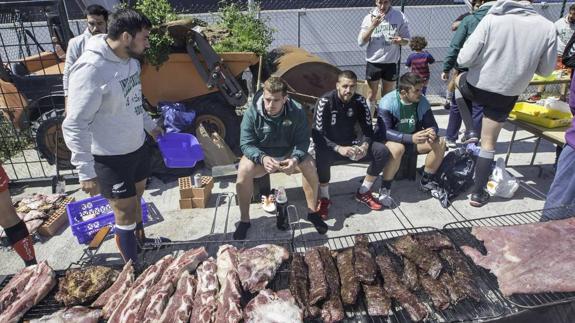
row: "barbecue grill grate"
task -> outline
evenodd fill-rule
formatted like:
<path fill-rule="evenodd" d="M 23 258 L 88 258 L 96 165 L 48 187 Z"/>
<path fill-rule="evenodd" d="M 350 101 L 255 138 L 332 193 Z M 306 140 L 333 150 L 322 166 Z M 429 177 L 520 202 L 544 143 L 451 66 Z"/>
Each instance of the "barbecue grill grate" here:
<path fill-rule="evenodd" d="M 475 281 L 481 295 L 481 299 L 479 303 L 469 300 L 464 300 L 443 311 L 435 310 L 430 299 L 422 292 L 415 293 L 426 305 L 430 313 L 429 321 L 449 322 L 466 321 L 474 321 L 498 318 L 509 312 L 508 307 L 504 302 L 479 275 L 475 266 L 471 266 Z M 398 257 L 390 252 L 385 245 L 406 234 L 416 234 L 435 232 L 441 232 L 434 228 L 426 227 L 393 230 L 373 233 L 367 233 L 372 251 L 375 255 L 386 254 L 394 258 L 396 264 L 400 263 Z M 411 322 L 409 315 L 398 306 L 392 307 L 392 314 L 387 317 L 372 317 L 367 314 L 366 306 L 363 302 L 363 297 L 359 297 L 358 304 L 352 307 L 345 307 L 348 322 Z M 354 246 L 354 234 L 342 237 L 295 241 L 294 247 L 297 252 L 303 252 L 308 249 L 317 246 L 325 245 L 331 250 L 339 250 Z"/>
<path fill-rule="evenodd" d="M 58 290 L 58 285 L 56 285 L 44 299 L 27 311 L 23 317 L 24 322 L 25 321 L 39 318 L 46 315 L 49 315 L 65 307 L 62 304 L 55 300 L 55 295 Z M 0 291 L 7 285 L 14 275 L 7 275 L 5 279 L 0 283 Z M 55 270 L 56 276 L 58 280 L 62 277 L 64 277 L 66 272 L 65 270 Z"/>
<path fill-rule="evenodd" d="M 575 206 L 571 205 L 549 209 L 514 213 L 464 221 L 449 223 L 444 226 L 443 232 L 448 235 L 457 246 L 467 245 L 476 248 L 485 254 L 486 250 L 482 242 L 476 239 L 471 233 L 471 227 L 476 226 L 504 226 L 534 223 L 551 218 L 562 218 L 575 215 Z M 520 294 L 505 297 L 500 293 L 496 276 L 491 273 L 486 269 L 475 265 L 471 259 L 465 257 L 469 264 L 478 270 L 480 277 L 494 290 L 505 299 L 512 304 L 522 308 L 534 308 L 559 304 L 569 302 L 575 300 L 575 292 L 565 293 Z"/>

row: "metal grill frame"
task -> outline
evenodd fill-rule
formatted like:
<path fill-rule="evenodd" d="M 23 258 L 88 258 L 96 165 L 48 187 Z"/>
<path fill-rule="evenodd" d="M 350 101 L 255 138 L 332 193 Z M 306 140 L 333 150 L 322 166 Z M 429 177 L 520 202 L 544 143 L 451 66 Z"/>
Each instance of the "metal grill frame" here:
<path fill-rule="evenodd" d="M 471 233 L 471 228 L 475 226 L 507 226 L 534 223 L 542 221 L 548 221 L 551 217 L 564 218 L 566 214 L 575 215 L 575 205 L 571 205 L 554 208 L 537 210 L 513 213 L 463 221 L 454 222 L 446 224 L 442 230 L 456 245 L 457 249 L 464 244 L 475 248 L 485 254 L 486 250 L 482 242 L 476 239 Z M 481 276 L 491 287 L 496 292 L 509 303 L 521 309 L 532 309 L 547 306 L 551 306 L 575 301 L 575 292 L 563 293 L 516 294 L 506 297 L 500 292 L 497 277 L 488 270 L 482 267 L 475 265 L 469 257 L 465 256 L 466 261 L 474 268 L 477 268 Z"/>
<path fill-rule="evenodd" d="M 496 292 L 478 275 L 477 269 L 474 264 L 471 269 L 474 276 L 474 280 L 481 294 L 482 302 L 478 304 L 470 300 L 464 300 L 455 305 L 451 305 L 447 310 L 439 311 L 434 308 L 429 297 L 421 291 L 415 293 L 426 306 L 430 313 L 429 321 L 444 321 L 448 322 L 469 321 L 479 321 L 500 318 L 511 313 L 510 304 Z M 399 257 L 395 256 L 385 248 L 385 244 L 407 234 L 438 233 L 443 234 L 439 229 L 431 227 L 417 227 L 368 233 L 360 233 L 368 236 L 371 248 L 375 249 L 375 254 L 384 253 L 392 257 L 397 265 Z M 392 313 L 386 317 L 372 317 L 367 314 L 366 305 L 361 296 L 354 307 L 344 307 L 348 322 L 411 322 L 408 314 L 398 305 L 392 307 Z M 294 248 L 295 252 L 304 252 L 311 248 L 319 246 L 326 246 L 331 250 L 339 250 L 355 246 L 354 237 L 358 234 L 318 239 L 294 241 Z"/>

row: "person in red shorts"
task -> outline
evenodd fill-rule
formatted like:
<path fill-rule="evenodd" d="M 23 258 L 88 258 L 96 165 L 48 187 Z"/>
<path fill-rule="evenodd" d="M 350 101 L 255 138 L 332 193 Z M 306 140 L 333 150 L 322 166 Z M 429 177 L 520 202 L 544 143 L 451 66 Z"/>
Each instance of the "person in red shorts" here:
<path fill-rule="evenodd" d="M 25 224 L 18 216 L 13 206 L 8 188 L 9 178 L 0 164 L 0 225 L 4 230 L 11 246 L 22 259 L 27 267 L 28 266 L 36 264 L 35 252 L 32 239 Z"/>

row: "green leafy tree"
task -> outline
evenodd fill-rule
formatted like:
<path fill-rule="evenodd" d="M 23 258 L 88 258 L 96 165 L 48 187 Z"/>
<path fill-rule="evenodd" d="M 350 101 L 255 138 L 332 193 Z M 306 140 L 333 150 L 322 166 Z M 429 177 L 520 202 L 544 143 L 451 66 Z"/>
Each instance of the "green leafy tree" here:
<path fill-rule="evenodd" d="M 158 68 L 169 58 L 170 48 L 174 41 L 172 37 L 169 34 L 166 28 L 161 28 L 162 24 L 177 19 L 177 14 L 170 4 L 167 0 L 138 0 L 135 6 L 136 9 L 140 11 L 149 18 L 153 25 L 149 40 L 150 42 L 150 48 L 146 51 L 145 56 L 147 62 Z"/>

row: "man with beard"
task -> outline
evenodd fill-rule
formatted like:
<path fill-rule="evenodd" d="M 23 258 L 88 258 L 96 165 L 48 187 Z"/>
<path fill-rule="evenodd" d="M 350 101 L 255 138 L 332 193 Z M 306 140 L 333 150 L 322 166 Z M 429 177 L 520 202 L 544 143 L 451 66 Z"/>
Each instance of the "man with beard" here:
<path fill-rule="evenodd" d="M 145 239 L 140 202 L 150 170 L 150 153 L 145 143 L 146 132 L 155 138 L 163 131 L 154 122 L 143 108 L 139 58 L 149 46 L 149 35 L 152 25 L 149 19 L 137 11 L 130 9 L 121 9 L 111 15 L 107 34 L 93 36 L 87 44 L 85 52 L 72 67 L 70 73 L 68 108 L 66 117 L 63 123 L 63 133 L 66 143 L 72 154 L 71 162 L 76 166 L 82 190 L 89 193 L 96 189 L 98 184 L 101 193 L 109 202 L 115 216 L 115 229 L 116 243 L 125 261 L 132 260 L 135 264 L 138 245 L 166 241 L 166 238 Z"/>
<path fill-rule="evenodd" d="M 373 210 L 380 210 L 384 207 L 378 200 L 373 197 L 371 188 L 377 177 L 382 171 L 389 157 L 389 151 L 383 142 L 373 141 L 373 131 L 370 111 L 363 96 L 355 93 L 357 82 L 357 75 L 348 69 L 339 73 L 335 89 L 323 95 L 317 102 L 314 114 L 312 134 L 315 150 L 320 188 L 320 207 L 319 212 L 323 219 L 328 219 L 328 209 L 331 203 L 329 197 L 330 166 L 337 161 L 352 161 L 371 160 L 370 164 L 362 184 L 354 196 L 357 201 L 363 203 Z M 358 122 L 364 135 L 358 137 L 355 133 L 355 126 Z"/>
<path fill-rule="evenodd" d="M 86 15 L 87 27 L 83 33 L 71 39 L 70 40 L 67 47 L 66 56 L 63 74 L 63 87 L 65 95 L 67 97 L 69 75 L 71 66 L 75 63 L 84 51 L 85 45 L 86 43 L 92 36 L 100 34 L 105 34 L 107 31 L 108 11 L 103 7 L 99 5 L 91 5 L 86 8 Z"/>

